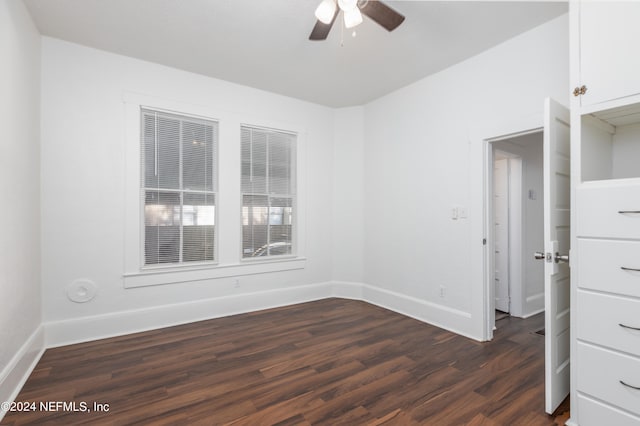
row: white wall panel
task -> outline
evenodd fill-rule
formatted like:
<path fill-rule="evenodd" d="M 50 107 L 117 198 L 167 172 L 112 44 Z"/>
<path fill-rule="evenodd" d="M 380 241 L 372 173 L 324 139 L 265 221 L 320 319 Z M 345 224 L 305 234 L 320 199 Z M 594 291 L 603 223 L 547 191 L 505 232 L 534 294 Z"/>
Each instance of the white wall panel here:
<path fill-rule="evenodd" d="M 482 255 L 482 236 L 473 230 L 482 229 L 482 150 L 479 141 L 472 137 L 483 129 L 499 128 L 535 114 L 542 125 L 543 99 L 549 95 L 568 105 L 568 16 L 564 15 L 485 52 L 373 102 L 365 106 L 365 237 L 364 280 L 368 284 L 462 311 L 472 313 L 463 333 L 481 338 L 482 308 L 481 292 L 483 276 L 476 270 Z M 450 214 L 452 205 L 469 206 L 469 219 L 452 220 Z M 443 298 L 440 286 L 445 287 Z"/>
<path fill-rule="evenodd" d="M 330 281 L 332 266 L 332 181 L 330 173 L 333 162 L 333 110 L 328 108 L 238 85 L 45 37 L 43 41 L 42 133 L 43 289 L 45 301 L 44 315 L 46 323 L 177 304 L 257 293 Z M 219 143 L 220 162 L 219 183 L 219 257 L 222 264 L 228 265 L 239 262 L 240 222 L 240 123 L 277 127 L 301 132 L 303 176 L 299 176 L 299 203 L 303 203 L 306 214 L 300 221 L 300 232 L 305 234 L 304 269 L 254 274 L 250 268 L 236 275 L 146 287 L 125 289 L 122 277 L 130 260 L 124 258 L 126 215 L 138 208 L 125 198 L 127 175 L 125 124 L 126 110 L 123 99 L 131 99 L 136 94 L 145 99 L 158 99 L 159 103 L 181 105 L 188 109 L 213 111 L 220 124 Z M 85 303 L 74 303 L 67 298 L 66 287 L 77 279 L 87 279 L 96 283 L 98 290 L 95 299 Z M 211 318 L 221 314 L 212 310 Z"/>
<path fill-rule="evenodd" d="M 16 387 L 25 379 L 43 347 L 41 321 L 40 258 L 40 158 L 39 154 L 40 118 L 40 37 L 23 3 L 17 0 L 0 1 L 0 94 L 0 191 L 2 195 L 0 243 L 0 401 L 7 401 L 15 396 Z"/>
<path fill-rule="evenodd" d="M 333 280 L 363 283 L 363 263 L 365 247 L 363 246 L 364 236 L 364 164 L 363 160 L 364 146 L 364 111 L 362 107 L 335 109 L 334 147 L 333 194 L 332 230 L 333 236 L 332 252 L 333 256 Z"/>

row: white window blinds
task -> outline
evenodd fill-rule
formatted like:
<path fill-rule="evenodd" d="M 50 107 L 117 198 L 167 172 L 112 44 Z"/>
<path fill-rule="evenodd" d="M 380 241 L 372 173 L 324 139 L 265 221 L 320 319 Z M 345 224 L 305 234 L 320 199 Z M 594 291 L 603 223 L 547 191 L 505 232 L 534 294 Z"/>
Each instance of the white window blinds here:
<path fill-rule="evenodd" d="M 150 265 L 195 262 L 209 262 L 215 260 L 215 238 L 217 154 L 218 122 L 145 109 L 141 110 L 141 164 L 142 170 L 141 195 L 144 212 L 144 265 Z"/>
<path fill-rule="evenodd" d="M 242 200 L 242 246 L 244 258 L 293 254 L 293 242 L 296 184 L 295 180 L 296 136 L 293 134 L 264 129 L 242 126 L 241 131 L 241 162 L 242 178 L 241 182 Z"/>

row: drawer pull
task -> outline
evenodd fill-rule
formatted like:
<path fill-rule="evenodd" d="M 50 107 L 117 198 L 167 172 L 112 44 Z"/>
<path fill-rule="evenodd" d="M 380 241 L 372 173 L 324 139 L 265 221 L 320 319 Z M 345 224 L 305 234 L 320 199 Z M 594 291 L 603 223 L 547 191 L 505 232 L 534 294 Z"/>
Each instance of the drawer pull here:
<path fill-rule="evenodd" d="M 622 270 L 629 271 L 633 271 L 640 272 L 640 269 L 635 268 L 631 268 L 622 266 L 620 267 Z"/>
<path fill-rule="evenodd" d="M 629 329 L 634 330 L 640 331 L 640 328 L 636 327 L 628 326 L 624 324 L 620 323 L 619 322 L 619 326 L 621 326 L 621 327 Z"/>
<path fill-rule="evenodd" d="M 640 210 L 622 210 L 617 212 L 620 214 L 640 214 Z"/>
<path fill-rule="evenodd" d="M 637 387 L 626 383 L 622 380 L 619 380 L 620 383 L 625 386 L 631 388 L 635 390 L 640 390 L 640 387 Z"/>

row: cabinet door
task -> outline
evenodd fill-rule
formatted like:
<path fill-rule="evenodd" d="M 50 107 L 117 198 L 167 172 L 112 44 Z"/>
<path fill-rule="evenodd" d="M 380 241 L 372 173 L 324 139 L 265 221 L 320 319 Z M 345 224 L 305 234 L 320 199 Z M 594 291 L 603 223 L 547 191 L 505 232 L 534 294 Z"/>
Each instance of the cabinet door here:
<path fill-rule="evenodd" d="M 580 7 L 580 83 L 587 86 L 587 93 L 581 96 L 581 105 L 590 105 L 640 93 L 640 57 L 638 53 L 640 38 L 640 2 L 620 1 L 582 1 Z"/>

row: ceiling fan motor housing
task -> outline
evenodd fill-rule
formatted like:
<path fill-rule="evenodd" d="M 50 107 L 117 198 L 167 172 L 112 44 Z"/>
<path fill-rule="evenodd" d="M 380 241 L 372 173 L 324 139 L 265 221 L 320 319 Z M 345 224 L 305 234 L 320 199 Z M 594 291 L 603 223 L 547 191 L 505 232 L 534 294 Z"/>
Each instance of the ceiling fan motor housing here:
<path fill-rule="evenodd" d="M 344 19 L 346 28 L 354 27 L 362 22 L 362 15 L 366 15 L 375 22 L 380 25 L 388 31 L 392 31 L 400 25 L 404 20 L 404 16 L 380 1 L 364 0 L 322 0 L 315 12 L 318 19 L 309 37 L 310 40 L 325 40 L 340 11 L 343 11 Z"/>

